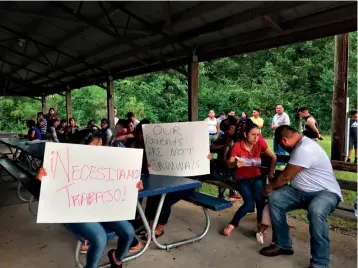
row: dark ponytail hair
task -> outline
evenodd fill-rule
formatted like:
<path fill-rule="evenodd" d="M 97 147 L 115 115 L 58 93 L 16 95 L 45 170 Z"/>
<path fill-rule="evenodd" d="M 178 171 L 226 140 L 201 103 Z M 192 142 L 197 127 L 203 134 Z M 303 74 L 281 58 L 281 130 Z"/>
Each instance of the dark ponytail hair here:
<path fill-rule="evenodd" d="M 102 136 L 100 131 L 92 129 L 86 129 L 80 132 L 83 136 L 81 138 L 80 136 L 79 144 L 83 144 L 86 145 L 90 144 L 93 140 L 98 139 L 102 139 Z"/>
<path fill-rule="evenodd" d="M 236 137 L 236 141 L 238 141 L 245 140 L 249 132 L 254 128 L 258 128 L 258 127 L 251 119 L 248 119 L 244 120 L 240 120 L 237 126 Z"/>

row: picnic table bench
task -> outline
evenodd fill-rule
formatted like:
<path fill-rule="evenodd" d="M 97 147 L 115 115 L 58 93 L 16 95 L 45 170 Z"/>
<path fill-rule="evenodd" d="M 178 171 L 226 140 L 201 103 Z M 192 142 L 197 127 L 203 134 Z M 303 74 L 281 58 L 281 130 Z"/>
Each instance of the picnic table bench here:
<path fill-rule="evenodd" d="M 38 199 L 40 191 L 40 182 L 35 179 L 35 175 L 26 170 L 22 168 L 17 164 L 13 161 L 9 159 L 7 155 L 0 155 L 0 178 L 6 182 L 3 178 L 1 174 L 3 170 L 7 172 L 14 180 L 18 182 L 17 187 L 17 194 L 20 200 L 25 202 L 29 202 L 29 209 L 35 216 L 36 214 L 32 209 L 32 204 L 36 198 Z M 24 198 L 21 194 L 21 190 L 22 186 L 32 195 L 30 199 Z"/>

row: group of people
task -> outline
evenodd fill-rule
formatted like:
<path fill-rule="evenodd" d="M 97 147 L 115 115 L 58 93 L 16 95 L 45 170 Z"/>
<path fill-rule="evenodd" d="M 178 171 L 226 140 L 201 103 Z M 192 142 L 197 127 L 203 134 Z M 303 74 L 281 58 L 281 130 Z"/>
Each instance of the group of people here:
<path fill-rule="evenodd" d="M 327 217 L 335 209 L 342 198 L 340 188 L 337 182 L 328 156 L 316 141 L 321 137 L 318 131 L 318 125 L 306 109 L 299 109 L 300 116 L 306 120 L 306 126 L 303 135 L 289 126 L 289 116 L 283 112 L 283 106 L 278 103 L 271 127 L 274 132 L 274 140 L 280 150 L 291 153 L 290 159 L 281 174 L 275 177 L 276 155 L 270 149 L 261 134 L 261 130 L 264 124 L 258 109 L 254 109 L 252 118 L 247 118 L 247 114 L 243 113 L 240 119 L 232 113 L 227 116 L 216 119 L 214 111 L 210 111 L 208 119 L 209 136 L 218 136 L 210 138 L 210 152 L 217 154 L 217 159 L 208 156 L 211 161 L 211 171 L 209 176 L 214 180 L 224 180 L 229 179 L 237 184 L 237 188 L 243 200 L 243 204 L 233 216 L 232 220 L 219 232 L 225 236 L 230 236 L 242 219 L 256 207 L 257 215 L 257 231 L 256 238 L 259 243 L 263 244 L 267 229 L 270 225 L 273 230 L 273 240 L 271 245 L 260 250 L 260 254 L 265 256 L 292 255 L 293 251 L 286 217 L 286 213 L 295 209 L 307 209 L 310 227 L 311 243 L 311 253 L 310 268 L 329 267 L 329 231 Z M 119 237 L 117 247 L 108 252 L 108 257 L 112 267 L 121 267 L 123 259 L 127 251 L 134 252 L 141 250 L 143 244 L 137 240 L 134 229 L 139 230 L 136 234 L 142 235 L 142 239 L 146 239 L 146 234 L 144 228 L 137 228 L 142 220 L 138 219 L 130 224 L 126 221 L 107 223 L 76 223 L 68 224 L 69 228 L 74 230 L 89 242 L 84 247 L 90 245 L 87 251 L 87 268 L 96 267 L 106 244 L 105 228 L 114 230 Z M 131 111 L 125 119 L 119 119 L 115 116 L 114 134 L 108 135 L 109 126 L 101 123 L 101 129 L 86 136 L 81 143 L 91 145 L 109 145 L 144 149 L 143 158 L 142 172 L 147 173 L 151 163 L 147 163 L 142 125 L 151 123 L 145 119 L 139 122 Z M 171 207 L 187 195 L 188 191 L 167 193 L 154 235 L 158 237 L 164 235 L 164 230 L 171 213 Z M 145 214 L 150 225 L 152 226 L 159 198 L 154 196 L 147 199 Z M 261 175 L 261 157 L 267 158 L 270 162 L 267 180 Z M 41 180 L 47 172 L 41 169 L 37 177 Z M 142 184 L 138 183 L 138 190 L 142 190 Z M 312 132 L 316 134 L 312 137 L 308 137 Z M 106 139 L 111 136 L 109 144 Z M 215 124 L 211 118 L 215 118 Z"/>
<path fill-rule="evenodd" d="M 208 126 L 209 135 L 209 139 L 211 144 L 216 142 L 221 135 L 224 135 L 224 133 L 220 127 L 220 123 L 228 116 L 235 116 L 235 111 L 232 110 L 228 111 L 226 115 L 223 112 L 219 113 L 219 117 L 215 119 L 215 114 L 214 110 L 210 110 L 208 116 L 205 120 Z M 258 136 L 260 140 L 267 145 L 267 143 L 265 142 L 261 133 L 264 126 L 264 119 L 260 117 L 261 111 L 257 108 L 252 109 L 252 116 L 249 118 L 247 112 L 242 112 L 241 115 L 240 121 L 243 122 L 249 119 L 257 126 L 259 132 Z M 282 104 L 276 104 L 276 113 L 273 118 L 271 125 L 271 128 L 274 132 L 280 125 L 290 125 L 290 119 L 287 113 L 284 112 L 284 108 Z M 274 149 L 274 153 L 277 155 L 286 155 L 286 153 L 278 144 L 275 139 L 273 139 Z M 228 198 L 232 201 L 236 200 L 240 200 L 241 198 L 234 190 L 230 190 Z M 224 188 L 219 187 L 219 197 L 223 199 L 225 190 Z M 280 166 L 284 166 L 284 163 L 276 163 Z"/>
<path fill-rule="evenodd" d="M 79 129 L 74 118 L 70 118 L 67 125 L 67 120 L 60 120 L 60 119 L 54 108 L 50 108 L 49 113 L 45 115 L 43 112 L 37 112 L 37 121 L 33 120 L 29 120 L 26 122 L 28 129 L 27 138 L 29 141 L 40 140 L 46 140 L 56 142 L 64 142 L 69 139 L 70 136 L 75 133 L 75 131 Z"/>
<path fill-rule="evenodd" d="M 283 151 L 290 153 L 290 160 L 280 175 L 274 176 L 276 161 L 276 156 L 271 152 L 266 143 L 259 139 L 260 135 L 259 128 L 252 120 L 241 120 L 237 118 L 229 117 L 221 121 L 220 128 L 224 133 L 218 140 L 211 145 L 212 151 L 219 153 L 212 173 L 213 179 L 219 180 L 232 176 L 232 180 L 237 183 L 239 192 L 243 199 L 244 203 L 238 210 L 228 225 L 221 230 L 221 234 L 229 236 L 238 225 L 241 219 L 256 206 L 257 213 L 258 231 L 256 237 L 259 243 L 262 244 L 266 233 L 266 229 L 271 225 L 273 230 L 273 243 L 268 247 L 262 248 L 260 252 L 263 256 L 293 255 L 292 243 L 286 218 L 286 213 L 295 209 L 306 209 L 308 213 L 308 219 L 310 223 L 311 245 L 311 256 L 310 267 L 329 267 L 329 231 L 327 217 L 338 205 L 342 197 L 340 188 L 337 182 L 329 159 L 324 150 L 316 141 L 320 136 L 319 132 L 311 138 L 300 133 L 286 124 L 275 127 L 275 119 L 282 116 L 281 105 L 277 105 L 272 127 L 275 128 L 274 139 Z M 259 161 L 246 161 L 258 159 L 263 154 L 270 158 L 270 166 L 267 181 L 260 177 Z M 300 116 L 307 119 L 307 109 L 300 109 Z M 235 167 L 234 174 L 228 167 Z"/>
<path fill-rule="evenodd" d="M 37 120 L 28 120 L 27 122 L 28 131 L 26 136 L 29 141 L 40 140 L 45 140 L 53 142 L 62 142 L 62 143 L 78 141 L 83 135 L 77 135 L 79 131 L 84 129 L 88 130 L 92 129 L 97 130 L 101 133 L 102 145 L 109 146 L 118 141 L 124 144 L 127 142 L 133 141 L 135 127 L 139 124 L 139 120 L 136 119 L 133 112 L 128 112 L 126 119 L 119 119 L 117 116 L 117 110 L 115 107 L 114 112 L 115 125 L 114 132 L 110 127 L 109 121 L 106 117 L 101 120 L 100 127 L 98 127 L 93 119 L 89 121 L 86 127 L 80 128 L 76 123 L 75 117 L 68 120 L 60 120 L 60 119 L 54 108 L 50 108 L 49 113 L 45 115 L 41 112 L 37 112 Z"/>
<path fill-rule="evenodd" d="M 317 121 L 309 113 L 307 108 L 301 108 L 298 112 L 300 117 L 306 121 L 301 134 L 291 127 L 288 115 L 283 112 L 283 106 L 278 103 L 271 127 L 274 132 L 274 139 L 276 150 L 285 154 L 290 152 L 290 160 L 278 176 L 274 175 L 276 160 L 275 154 L 271 152 L 260 133 L 264 121 L 258 117 L 260 112 L 256 108 L 253 113 L 253 118 L 249 119 L 244 114 L 241 119 L 234 116 L 222 117 L 217 128 L 218 138 L 211 143 L 211 151 L 217 153 L 218 157 L 213 162 L 211 175 L 213 180 L 225 180 L 229 179 L 237 184 L 237 188 L 244 202 L 235 214 L 229 224 L 222 229 L 220 233 L 225 236 L 229 236 L 239 224 L 240 220 L 256 206 L 258 223 L 256 238 L 259 243 L 263 244 L 267 228 L 272 225 L 273 233 L 273 243 L 268 247 L 263 247 L 259 253 L 265 256 L 292 255 L 293 251 L 286 216 L 287 212 L 297 209 L 306 209 L 310 226 L 311 244 L 311 253 L 310 268 L 329 267 L 329 231 L 327 217 L 338 205 L 342 198 L 341 191 L 334 174 L 329 158 L 323 149 L 316 141 L 323 138 L 319 133 Z M 267 180 L 261 177 L 260 168 L 260 157 L 268 157 L 270 162 Z M 210 111 L 209 118 L 213 117 L 214 111 Z"/>

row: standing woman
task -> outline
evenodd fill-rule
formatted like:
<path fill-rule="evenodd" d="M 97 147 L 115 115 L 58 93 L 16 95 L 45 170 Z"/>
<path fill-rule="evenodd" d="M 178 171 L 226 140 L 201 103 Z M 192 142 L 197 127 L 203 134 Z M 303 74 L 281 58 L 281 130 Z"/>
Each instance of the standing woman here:
<path fill-rule="evenodd" d="M 116 249 L 111 249 L 108 253 L 108 257 L 111 264 L 111 268 L 122 268 L 122 259 L 123 260 L 128 250 L 131 250 L 130 246 L 136 239 L 134 235 L 134 230 L 131 224 L 127 221 L 117 221 L 113 222 L 96 222 L 70 223 L 66 224 L 70 230 L 78 234 L 89 241 L 90 245 L 86 257 L 86 268 L 97 268 L 102 255 L 107 243 L 106 229 L 113 230 L 118 235 L 118 240 Z M 88 133 L 81 143 L 94 146 L 102 146 L 102 141 L 101 134 L 96 132 Z M 45 169 L 41 168 L 36 178 L 41 181 L 47 174 Z M 137 186 L 138 190 L 142 190 L 143 186 L 142 181 L 138 181 Z M 132 252 L 138 251 L 136 248 L 132 248 Z M 138 241 L 133 244 L 139 244 Z"/>
<path fill-rule="evenodd" d="M 273 178 L 276 161 L 276 156 L 268 147 L 266 143 L 259 142 L 259 127 L 248 118 L 241 129 L 239 141 L 234 144 L 231 150 L 230 157 L 227 163 L 232 168 L 236 167 L 235 175 L 233 179 L 239 186 L 239 192 L 243 199 L 244 203 L 237 211 L 229 224 L 221 230 L 221 234 L 225 236 L 230 236 L 231 232 L 237 227 L 240 221 L 245 215 L 253 210 L 256 202 L 257 216 L 258 227 L 262 219 L 262 213 L 264 205 L 263 188 L 264 184 L 260 170 L 260 157 L 261 153 L 267 156 L 271 159 L 270 163 L 269 178 Z"/>

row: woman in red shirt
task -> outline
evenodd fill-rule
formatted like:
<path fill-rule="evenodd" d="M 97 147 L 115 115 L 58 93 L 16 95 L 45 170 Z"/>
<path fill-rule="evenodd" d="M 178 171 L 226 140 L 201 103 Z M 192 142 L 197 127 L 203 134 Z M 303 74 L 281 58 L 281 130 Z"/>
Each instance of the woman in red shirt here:
<path fill-rule="evenodd" d="M 236 168 L 234 180 L 239 186 L 239 192 L 243 199 L 244 203 L 238 210 L 229 224 L 221 232 L 222 235 L 229 236 L 234 229 L 245 215 L 254 209 L 256 202 L 258 225 L 262 219 L 262 213 L 264 205 L 263 189 L 264 183 L 261 174 L 259 165 L 260 161 L 252 161 L 258 159 L 259 159 L 261 154 L 267 155 L 271 159 L 270 164 L 269 179 L 273 178 L 274 172 L 275 171 L 276 157 L 274 153 L 268 148 L 267 143 L 260 142 L 260 134 L 258 126 L 249 119 L 247 119 L 244 126 L 241 130 L 239 141 L 234 144 L 231 150 L 230 157 L 228 161 L 228 166 Z"/>

